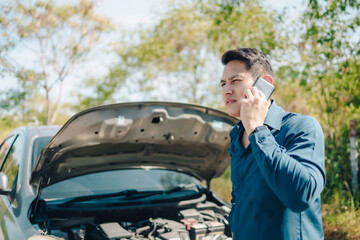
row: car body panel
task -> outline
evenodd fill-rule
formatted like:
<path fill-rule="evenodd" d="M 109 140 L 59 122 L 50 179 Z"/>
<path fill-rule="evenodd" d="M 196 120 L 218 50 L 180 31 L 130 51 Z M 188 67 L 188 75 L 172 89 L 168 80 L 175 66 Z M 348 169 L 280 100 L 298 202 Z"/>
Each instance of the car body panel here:
<path fill-rule="evenodd" d="M 0 210 L 1 218 L 0 223 L 1 221 L 0 228 L 0 236 L 2 235 L 4 240 L 5 239 L 9 239 L 11 235 L 11 239 L 25 239 L 24 230 L 23 226 L 21 221 L 17 221 L 19 220 L 13 216 L 15 216 L 14 212 L 14 208 L 11 204 L 7 196 L 0 196 L 1 197 Z M 9 206 L 4 206 L 7 205 Z"/>
<path fill-rule="evenodd" d="M 187 172 L 207 181 L 214 177 L 220 176 L 229 164 L 230 158 L 227 150 L 230 144 L 229 132 L 238 119 L 216 110 L 196 105 L 164 102 L 143 102 L 139 103 L 127 103 L 108 105 L 94 108 L 81 112 L 70 119 L 56 135 L 41 153 L 31 177 L 31 184 L 44 187 L 66 179 L 92 172 L 138 167 L 162 167 Z"/>
<path fill-rule="evenodd" d="M 35 188 L 28 184 L 31 172 L 31 160 L 32 150 L 27 146 L 32 146 L 32 141 L 38 137 L 50 136 L 54 136 L 61 126 L 46 126 L 44 127 L 21 127 L 14 130 L 9 136 L 17 136 L 17 139 L 21 139 L 21 142 L 20 165 L 14 186 L 9 186 L 12 193 L 12 197 L 5 195 L 0 195 L 0 237 L 3 236 L 3 239 L 24 239 L 37 233 L 34 227 L 29 221 L 27 216 L 29 207 L 31 203 L 35 198 L 37 193 Z"/>

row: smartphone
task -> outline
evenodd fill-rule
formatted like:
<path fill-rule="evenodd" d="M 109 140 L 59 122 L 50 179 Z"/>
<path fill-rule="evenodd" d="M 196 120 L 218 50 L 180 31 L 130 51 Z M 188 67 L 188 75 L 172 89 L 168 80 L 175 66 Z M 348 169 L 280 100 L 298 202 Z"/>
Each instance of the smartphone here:
<path fill-rule="evenodd" d="M 268 82 L 264 79 L 260 77 L 258 78 L 257 78 L 253 85 L 253 87 L 255 87 L 259 90 L 264 93 L 264 94 L 267 99 L 268 100 L 271 96 L 274 90 L 275 89 L 273 85 Z"/>

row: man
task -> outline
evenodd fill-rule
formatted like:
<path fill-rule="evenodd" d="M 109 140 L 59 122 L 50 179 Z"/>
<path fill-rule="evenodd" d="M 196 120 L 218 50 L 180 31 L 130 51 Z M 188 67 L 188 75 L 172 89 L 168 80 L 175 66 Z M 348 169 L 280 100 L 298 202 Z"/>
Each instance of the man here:
<path fill-rule="evenodd" d="M 273 85 L 273 73 L 271 64 L 267 56 L 259 50 L 251 48 L 241 48 L 225 52 L 221 61 L 225 65 L 221 82 L 223 99 L 229 115 L 242 119 L 233 128 L 230 134 L 231 140 L 230 152 L 231 160 L 231 180 L 233 185 L 232 196 L 232 208 L 229 218 L 230 225 L 234 240 L 242 239 L 304 239 L 315 240 L 324 238 L 321 215 L 321 205 L 320 194 L 325 184 L 324 161 L 324 139 L 321 127 L 315 119 L 309 116 L 286 112 L 271 99 L 267 100 L 262 92 L 252 86 L 254 82 L 260 76 Z"/>

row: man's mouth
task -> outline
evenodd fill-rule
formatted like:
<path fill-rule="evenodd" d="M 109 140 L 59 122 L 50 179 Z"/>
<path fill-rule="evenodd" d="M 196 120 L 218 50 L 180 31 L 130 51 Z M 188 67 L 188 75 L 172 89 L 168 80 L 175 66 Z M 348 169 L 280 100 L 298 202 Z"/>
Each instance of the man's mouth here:
<path fill-rule="evenodd" d="M 230 105 L 238 101 L 234 99 L 227 99 L 226 101 L 225 99 L 225 104 L 228 105 Z"/>

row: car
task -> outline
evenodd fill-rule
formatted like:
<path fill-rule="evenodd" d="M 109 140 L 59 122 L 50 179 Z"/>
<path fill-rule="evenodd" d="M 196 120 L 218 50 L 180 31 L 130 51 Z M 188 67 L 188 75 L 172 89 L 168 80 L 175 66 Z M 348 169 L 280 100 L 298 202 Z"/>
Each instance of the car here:
<path fill-rule="evenodd" d="M 107 105 L 91 108 L 74 115 L 62 126 L 41 126 L 16 128 L 0 145 L 1 172 L 0 177 L 0 239 L 133 239 L 231 239 L 228 217 L 232 205 L 223 200 L 210 189 L 211 179 L 221 176 L 230 163 L 228 149 L 230 145 L 229 133 L 238 120 L 221 111 L 207 107 L 192 104 L 169 102 L 133 102 Z"/>

